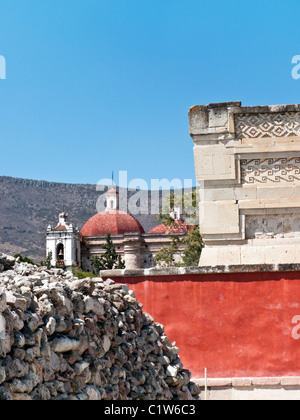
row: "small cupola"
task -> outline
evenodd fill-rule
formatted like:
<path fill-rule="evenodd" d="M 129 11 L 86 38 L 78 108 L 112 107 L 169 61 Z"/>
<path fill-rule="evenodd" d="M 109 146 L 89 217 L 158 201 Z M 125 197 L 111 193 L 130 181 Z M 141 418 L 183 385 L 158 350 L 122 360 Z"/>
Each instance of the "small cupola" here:
<path fill-rule="evenodd" d="M 119 194 L 115 188 L 113 187 L 108 191 L 106 195 L 106 211 L 114 211 L 119 210 Z"/>

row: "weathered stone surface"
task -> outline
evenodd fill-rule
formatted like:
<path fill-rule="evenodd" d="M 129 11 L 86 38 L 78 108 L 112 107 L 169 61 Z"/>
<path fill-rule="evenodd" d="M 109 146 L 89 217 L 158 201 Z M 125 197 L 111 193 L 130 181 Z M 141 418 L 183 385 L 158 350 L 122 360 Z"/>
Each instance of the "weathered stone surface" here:
<path fill-rule="evenodd" d="M 15 264 L 15 258 L 11 256 L 3 254 L 0 253 L 0 262 L 1 268 L 4 272 L 4 270 L 8 270 L 12 269 Z"/>
<path fill-rule="evenodd" d="M 0 288 L 0 312 L 1 312 L 5 311 L 6 307 L 6 295 L 5 290 Z"/>
<path fill-rule="evenodd" d="M 79 347 L 80 343 L 80 341 L 79 340 L 72 337 L 64 336 L 57 336 L 51 341 L 50 345 L 52 350 L 57 353 L 62 353 L 70 351 L 75 350 Z"/>
<path fill-rule="evenodd" d="M 104 309 L 104 308 L 101 304 L 96 298 L 89 296 L 87 296 L 84 301 L 85 305 L 85 313 L 93 312 L 97 314 L 99 316 L 103 316 L 105 312 Z"/>
<path fill-rule="evenodd" d="M 0 368 L 0 384 L 2 384 L 6 379 L 6 375 L 5 370 L 1 365 Z"/>
<path fill-rule="evenodd" d="M 39 382 L 39 378 L 38 377 L 33 371 L 29 371 L 28 375 L 25 377 L 20 379 L 14 378 L 11 383 L 10 386 L 10 390 L 14 393 L 23 393 L 23 394 L 31 392 Z"/>
<path fill-rule="evenodd" d="M 23 311 L 25 311 L 26 307 L 26 300 L 23 296 L 18 293 L 13 293 L 9 291 L 7 291 L 6 294 L 6 300 L 8 305 L 15 309 L 19 309 Z"/>
<path fill-rule="evenodd" d="M 164 326 L 155 322 L 151 316 L 142 312 L 142 306 L 135 298 L 133 293 L 124 285 L 117 285 L 110 279 L 104 282 L 100 279 L 78 279 L 60 269 L 47 270 L 16 261 L 5 256 L 0 256 L 0 263 L 4 268 L 0 275 L 0 400 L 111 400 L 144 399 L 160 400 L 169 399 L 197 399 L 200 391 L 190 380 L 190 372 L 185 370 L 178 356 L 179 349 L 173 346 L 164 333 Z"/>

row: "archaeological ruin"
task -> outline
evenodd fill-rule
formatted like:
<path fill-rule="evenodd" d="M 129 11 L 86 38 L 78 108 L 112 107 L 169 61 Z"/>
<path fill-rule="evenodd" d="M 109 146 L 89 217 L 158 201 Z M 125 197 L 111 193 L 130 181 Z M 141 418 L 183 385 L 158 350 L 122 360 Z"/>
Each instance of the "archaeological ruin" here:
<path fill-rule="evenodd" d="M 100 278 L 79 280 L 70 273 L 59 269 L 50 269 L 16 261 L 13 257 L 0 254 L 0 400 L 186 400 L 198 399 L 199 387 L 191 382 L 191 372 L 185 369 L 178 355 L 179 349 L 173 345 L 164 333 L 164 326 L 155 322 L 152 317 L 142 310 L 142 305 L 126 285 L 120 285 L 111 280 L 104 281 Z"/>
<path fill-rule="evenodd" d="M 200 266 L 260 264 L 294 264 L 300 262 L 300 255 L 298 251 L 300 244 L 300 105 L 242 107 L 240 101 L 191 107 L 189 111 L 190 134 L 193 139 L 196 175 L 200 188 L 200 230 L 206 245 L 200 260 Z"/>

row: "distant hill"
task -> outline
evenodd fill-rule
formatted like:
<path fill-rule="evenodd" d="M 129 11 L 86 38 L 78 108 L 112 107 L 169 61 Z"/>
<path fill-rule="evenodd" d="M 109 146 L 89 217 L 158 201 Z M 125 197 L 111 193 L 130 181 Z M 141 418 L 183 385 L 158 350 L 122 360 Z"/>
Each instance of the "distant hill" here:
<path fill-rule="evenodd" d="M 96 190 L 96 185 L 82 184 L 70 184 L 31 180 L 1 176 L 0 181 L 0 252 L 13 254 L 18 253 L 31 258 L 37 262 L 45 258 L 46 249 L 45 242 L 47 225 L 57 226 L 58 214 L 64 210 L 69 214 L 69 222 L 80 229 L 88 219 L 97 213 L 96 204 L 99 197 L 102 193 Z M 135 216 L 147 232 L 154 227 L 159 224 L 154 214 L 141 214 Z M 145 203 L 139 203 L 141 207 L 150 206 L 150 202 L 145 199 Z M 132 190 L 127 193 L 129 198 L 137 192 Z M 146 196 L 150 197 L 150 192 L 145 192 Z"/>

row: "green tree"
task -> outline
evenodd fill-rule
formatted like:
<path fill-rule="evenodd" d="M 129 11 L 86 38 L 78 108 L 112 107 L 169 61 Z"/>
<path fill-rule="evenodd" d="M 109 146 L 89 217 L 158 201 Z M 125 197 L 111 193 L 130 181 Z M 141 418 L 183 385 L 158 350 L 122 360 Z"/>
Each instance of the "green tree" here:
<path fill-rule="evenodd" d="M 180 238 L 179 236 L 172 234 L 171 239 L 171 246 L 162 248 L 156 255 L 154 259 L 159 266 L 170 267 L 178 266 L 179 267 L 198 266 L 201 254 L 204 244 L 200 233 L 198 220 L 199 220 L 198 208 L 199 196 L 196 190 L 181 196 L 171 193 L 167 200 L 167 204 L 163 207 L 162 211 L 158 216 L 158 220 L 166 226 L 167 228 L 166 232 L 171 234 L 174 228 L 178 229 L 179 228 L 186 234 L 184 238 Z M 183 220 L 175 220 L 166 213 L 167 210 L 172 210 L 177 206 L 181 206 L 183 210 Z M 175 256 L 178 252 L 180 245 L 185 245 L 181 263 L 175 262 Z M 193 227 L 190 226 L 192 223 Z"/>
<path fill-rule="evenodd" d="M 40 262 L 41 266 L 45 266 L 48 268 L 46 269 L 51 269 L 52 263 L 51 265 L 52 259 L 52 257 L 53 255 L 51 251 L 47 254 L 46 260 Z"/>
<path fill-rule="evenodd" d="M 178 262 L 177 264 L 175 260 L 175 255 L 177 252 L 179 248 L 180 244 L 180 240 L 178 236 L 173 236 L 172 239 L 171 246 L 166 246 L 161 248 L 157 253 L 154 258 L 155 261 L 158 266 L 163 267 L 173 267 L 178 266 Z"/>
<path fill-rule="evenodd" d="M 183 266 L 188 267 L 194 266 L 198 266 L 201 254 L 204 244 L 202 238 L 200 234 L 199 226 L 195 226 L 195 228 L 189 231 L 189 232 L 185 238 L 183 238 L 181 242 L 186 245 L 183 255 Z"/>
<path fill-rule="evenodd" d="M 98 276 L 95 274 L 83 271 L 82 269 L 77 267 L 73 267 L 72 270 L 73 275 L 77 277 L 79 278 L 77 279 L 84 279 L 89 277 L 90 278 L 95 278 Z"/>
<path fill-rule="evenodd" d="M 91 258 L 93 270 L 96 273 L 100 271 L 100 270 L 123 269 L 125 268 L 125 264 L 122 260 L 121 256 L 117 253 L 114 245 L 111 238 L 111 235 L 108 233 L 106 237 L 106 243 L 102 247 L 105 251 L 100 257 L 96 256 Z"/>
<path fill-rule="evenodd" d="M 38 265 L 35 262 L 27 257 L 23 257 L 21 254 L 15 254 L 14 257 L 15 259 L 19 258 L 19 261 L 22 262 L 27 263 L 33 265 Z"/>

